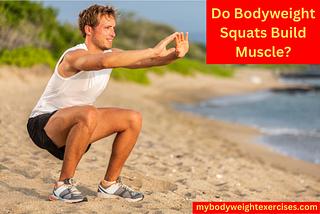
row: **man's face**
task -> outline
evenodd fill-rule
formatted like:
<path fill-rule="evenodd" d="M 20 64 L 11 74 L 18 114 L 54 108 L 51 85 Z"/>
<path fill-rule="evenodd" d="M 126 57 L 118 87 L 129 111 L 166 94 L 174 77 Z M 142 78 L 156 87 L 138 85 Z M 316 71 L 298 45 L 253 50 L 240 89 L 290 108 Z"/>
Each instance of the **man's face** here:
<path fill-rule="evenodd" d="M 93 28 L 92 35 L 92 41 L 95 46 L 102 51 L 107 50 L 112 48 L 113 37 L 114 38 L 115 37 L 115 33 L 116 23 L 114 18 L 106 15 L 105 16 L 101 16 L 99 25 Z"/>

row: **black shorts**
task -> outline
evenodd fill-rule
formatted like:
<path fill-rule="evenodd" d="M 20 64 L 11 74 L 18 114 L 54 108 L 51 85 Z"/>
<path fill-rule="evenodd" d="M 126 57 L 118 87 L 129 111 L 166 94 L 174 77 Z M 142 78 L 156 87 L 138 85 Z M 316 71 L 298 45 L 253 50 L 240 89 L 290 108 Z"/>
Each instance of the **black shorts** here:
<path fill-rule="evenodd" d="M 28 132 L 30 137 L 35 144 L 39 147 L 46 150 L 56 157 L 57 158 L 61 160 L 63 160 L 65 149 L 65 145 L 60 148 L 57 147 L 47 135 L 44 129 L 44 128 L 52 115 L 53 115 L 58 111 L 53 111 L 55 112 L 43 114 L 32 118 L 29 118 L 27 125 Z M 92 144 L 89 144 L 89 145 L 85 152 L 87 152 Z"/>

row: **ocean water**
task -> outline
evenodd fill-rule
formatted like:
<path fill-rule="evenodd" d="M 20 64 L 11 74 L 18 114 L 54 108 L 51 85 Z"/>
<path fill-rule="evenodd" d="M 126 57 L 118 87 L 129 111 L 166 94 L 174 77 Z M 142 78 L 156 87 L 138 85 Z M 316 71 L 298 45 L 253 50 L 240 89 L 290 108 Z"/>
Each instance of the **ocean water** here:
<path fill-rule="evenodd" d="M 277 91 L 269 90 L 271 91 L 262 91 L 240 95 L 222 97 L 204 101 L 195 106 L 183 105 L 174 105 L 173 107 L 179 110 L 201 115 L 214 119 L 240 124 L 248 125 L 259 129 L 266 136 L 257 136 L 257 141 L 285 155 L 299 159 L 315 163 L 320 165 L 320 91 L 289 90 Z M 320 78 L 286 78 L 280 79 L 288 84 L 293 83 L 314 86 L 320 86 Z M 319 72 L 320 75 L 320 70 L 311 72 Z"/>

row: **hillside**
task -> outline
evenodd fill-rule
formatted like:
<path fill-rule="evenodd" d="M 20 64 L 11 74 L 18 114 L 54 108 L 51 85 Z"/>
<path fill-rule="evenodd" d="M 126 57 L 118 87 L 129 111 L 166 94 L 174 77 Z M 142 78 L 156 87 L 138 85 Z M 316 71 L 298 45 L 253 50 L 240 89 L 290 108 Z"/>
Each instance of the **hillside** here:
<path fill-rule="evenodd" d="M 21 67 L 29 67 L 33 65 L 44 63 L 54 68 L 56 62 L 61 55 L 66 49 L 84 41 L 77 27 L 66 23 L 60 23 L 57 19 L 58 10 L 50 7 L 43 7 L 43 3 L 24 1 L 18 2 L 12 1 L 0 1 L 0 65 L 13 65 Z M 117 23 L 117 35 L 114 40 L 114 47 L 126 50 L 135 49 L 141 49 L 155 46 L 159 41 L 177 30 L 172 27 L 165 24 L 151 22 L 140 18 L 133 13 L 122 15 Z M 197 71 L 199 72 L 227 76 L 232 75 L 232 69 L 226 66 L 209 66 L 205 64 L 206 50 L 206 46 L 191 41 L 188 54 L 182 59 L 168 66 L 157 68 L 148 69 L 148 71 L 155 72 L 161 75 L 168 70 L 185 74 L 193 74 Z M 135 72 L 128 72 L 124 69 L 115 69 L 112 76 L 117 79 L 124 79 L 144 83 L 149 82 L 144 69 L 135 70 Z M 168 45 L 173 46 L 173 43 Z"/>

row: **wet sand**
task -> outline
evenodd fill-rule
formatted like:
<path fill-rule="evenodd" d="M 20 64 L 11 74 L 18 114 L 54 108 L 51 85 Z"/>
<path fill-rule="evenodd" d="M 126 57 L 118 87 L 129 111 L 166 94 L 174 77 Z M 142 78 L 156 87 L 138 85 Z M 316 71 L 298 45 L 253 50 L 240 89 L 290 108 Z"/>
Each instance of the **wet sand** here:
<path fill-rule="evenodd" d="M 170 213 L 192 213 L 192 201 L 320 201 L 320 166 L 302 161 L 295 160 L 273 152 L 255 142 L 253 137 L 260 134 L 257 130 L 244 126 L 211 120 L 198 116 L 179 112 L 170 108 L 170 103 L 185 103 L 194 104 L 201 100 L 213 97 L 235 94 L 283 86 L 274 79 L 270 71 L 245 69 L 238 70 L 234 78 L 229 79 L 203 75 L 192 77 L 169 73 L 164 76 L 150 75 L 152 85 L 146 86 L 125 82 L 119 82 L 111 80 L 105 91 L 95 102 L 95 107 L 115 107 L 135 109 L 141 113 L 144 119 L 141 133 L 137 143 L 126 163 L 121 173 L 126 184 L 144 193 L 146 198 L 137 204 L 111 199 L 95 198 L 97 186 L 104 175 L 109 158 L 113 136 L 96 142 L 80 162 L 74 177 L 76 181 L 81 180 L 78 188 L 90 201 L 76 204 L 68 204 L 48 201 L 54 185 L 57 180 L 61 166 L 61 161 L 35 146 L 29 138 L 26 129 L 26 122 L 33 108 L 43 92 L 52 72 L 41 66 L 30 69 L 20 69 L 12 67 L 0 67 L 0 213 Z"/>

